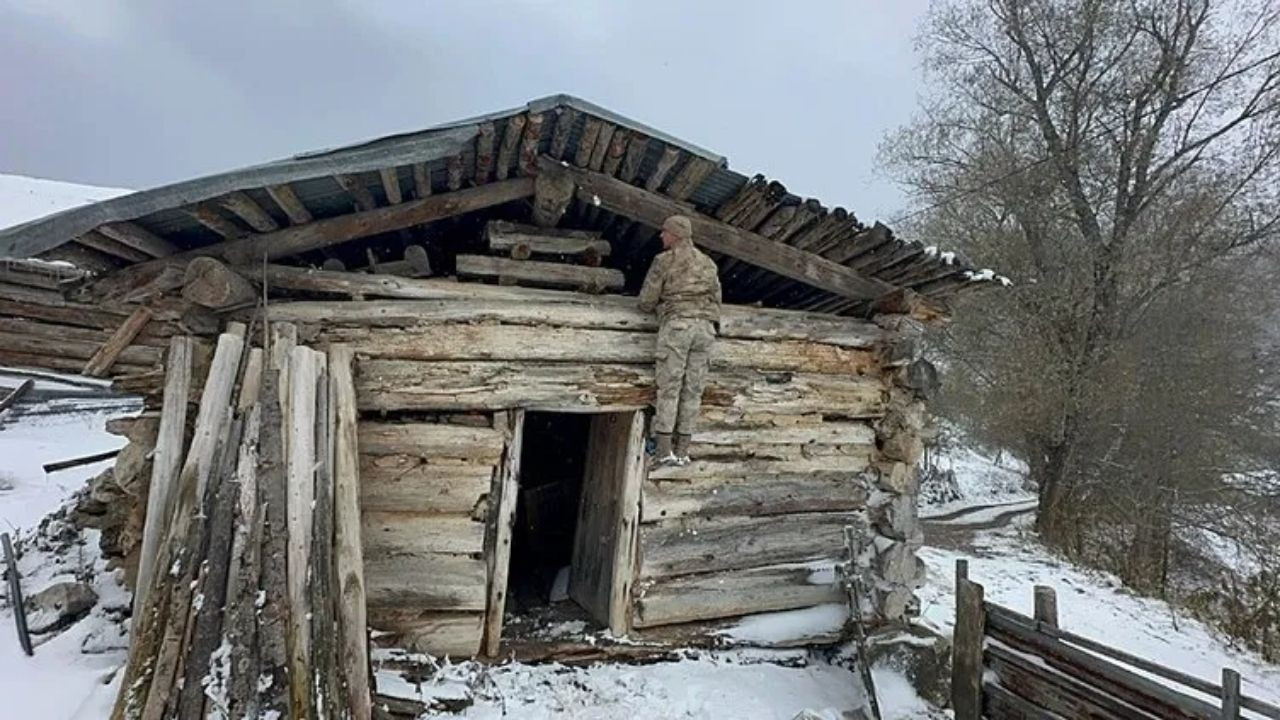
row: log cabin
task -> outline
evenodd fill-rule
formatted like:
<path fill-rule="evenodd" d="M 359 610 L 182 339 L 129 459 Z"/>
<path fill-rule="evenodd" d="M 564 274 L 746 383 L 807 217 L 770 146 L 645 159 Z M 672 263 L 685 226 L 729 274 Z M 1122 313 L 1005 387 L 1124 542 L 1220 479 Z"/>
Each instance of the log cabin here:
<path fill-rule="evenodd" d="M 369 717 L 368 643 L 439 655 L 497 657 L 534 651 L 535 628 L 575 619 L 581 638 L 559 637 L 560 647 L 664 647 L 724 639 L 724 628 L 753 615 L 851 604 L 868 627 L 898 623 L 918 612 L 914 591 L 924 580 L 915 477 L 936 372 L 920 352 L 919 333 L 947 320 L 956 295 L 1009 282 L 958 255 L 900 239 L 888 227 L 792 194 L 779 181 L 732 171 L 725 158 L 574 97 L 559 94 L 512 110 L 125 195 L 0 231 L 0 330 L 0 364 L 106 376 L 147 403 L 141 416 L 112 424 L 131 441 L 111 477 L 129 517 L 111 541 L 135 591 L 133 645 L 117 717 L 198 714 L 210 698 L 199 689 L 226 647 L 232 669 L 223 700 L 234 707 L 325 716 L 337 704 Z M 656 319 L 635 307 L 635 294 L 658 247 L 657 227 L 676 212 L 693 218 L 695 241 L 720 268 L 726 303 L 690 465 L 647 469 L 645 443 L 652 388 Z"/>

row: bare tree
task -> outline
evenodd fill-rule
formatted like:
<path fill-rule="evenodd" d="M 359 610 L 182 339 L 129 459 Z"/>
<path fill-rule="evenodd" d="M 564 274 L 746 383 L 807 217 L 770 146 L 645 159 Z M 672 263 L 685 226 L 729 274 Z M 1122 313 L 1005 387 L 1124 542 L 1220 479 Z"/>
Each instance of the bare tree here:
<path fill-rule="evenodd" d="M 1039 530 L 1050 542 L 1084 551 L 1086 542 L 1076 510 L 1087 500 L 1100 503 L 1099 483 L 1124 481 L 1140 501 L 1173 507 L 1171 472 L 1143 466 L 1149 482 L 1133 476 L 1141 457 L 1176 457 L 1193 425 L 1152 421 L 1156 401 L 1183 394 L 1183 412 L 1197 412 L 1209 398 L 1185 383 L 1225 358 L 1202 340 L 1151 332 L 1154 326 L 1177 331 L 1178 303 L 1215 296 L 1216 271 L 1275 237 L 1280 227 L 1280 7 L 1273 3 L 1206 0 L 939 0 L 931 10 L 921 41 L 934 91 L 918 119 L 884 144 L 886 162 L 916 192 L 923 206 L 912 219 L 919 234 L 960 244 L 1015 279 L 1018 288 L 980 298 L 982 320 L 973 332 L 957 328 L 953 363 L 967 379 L 969 409 L 985 418 L 986 429 L 1024 452 L 1040 490 Z M 1168 469 L 1202 480 L 1227 450 L 1206 440 L 1194 473 L 1175 461 Z M 1239 391 L 1240 405 L 1215 409 L 1214 417 L 1245 411 L 1254 401 L 1257 388 Z M 1218 330 L 1244 308 L 1226 308 L 1195 326 Z M 1150 536 L 1134 542 L 1147 549 L 1160 543 Z M 1143 529 L 1160 535 L 1167 522 Z"/>

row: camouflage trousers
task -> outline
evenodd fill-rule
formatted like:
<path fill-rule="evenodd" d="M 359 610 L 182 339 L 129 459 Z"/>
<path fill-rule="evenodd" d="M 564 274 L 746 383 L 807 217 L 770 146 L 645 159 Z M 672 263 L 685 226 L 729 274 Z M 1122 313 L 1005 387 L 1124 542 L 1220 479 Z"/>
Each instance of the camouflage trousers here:
<path fill-rule="evenodd" d="M 658 333 L 656 371 L 657 397 L 653 428 L 656 433 L 675 433 L 691 435 L 698 415 L 708 370 L 711 350 L 715 340 L 714 324 L 707 320 L 674 317 L 664 321 Z"/>

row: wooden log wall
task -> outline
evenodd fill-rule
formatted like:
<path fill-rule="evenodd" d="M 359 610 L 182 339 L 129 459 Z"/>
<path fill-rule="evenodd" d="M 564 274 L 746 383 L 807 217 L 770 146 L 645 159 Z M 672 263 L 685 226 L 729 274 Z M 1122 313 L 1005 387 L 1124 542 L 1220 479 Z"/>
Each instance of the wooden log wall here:
<path fill-rule="evenodd" d="M 155 300 L 146 307 L 133 303 L 111 302 L 81 302 L 64 297 L 67 279 L 36 272 L 16 266 L 0 267 L 0 366 L 24 367 L 85 374 L 122 380 L 122 389 L 148 394 L 157 408 L 165 374 L 160 362 L 172 336 L 184 332 L 211 336 L 217 333 L 217 322 L 201 326 L 187 304 L 177 299 Z"/>
<path fill-rule="evenodd" d="M 476 420 L 476 416 L 453 417 L 447 415 L 409 422 L 392 422 L 363 418 L 358 427 L 360 494 L 368 623 L 379 643 L 440 654 L 471 656 L 480 652 L 489 578 L 485 557 L 486 527 L 490 511 L 487 505 L 496 468 L 507 439 L 486 414 L 479 417 L 484 426 L 457 423 Z"/>
<path fill-rule="evenodd" d="M 631 626 L 644 628 L 845 601 L 834 569 L 845 557 L 844 526 L 858 527 L 867 551 L 860 559 L 876 620 L 898 619 L 911 610 L 912 592 L 921 580 L 912 470 L 925 415 L 918 393 L 903 383 L 914 356 L 902 353 L 904 327 L 889 317 L 883 327 L 872 322 L 729 307 L 716 350 L 690 466 L 652 470 L 643 485 Z M 341 342 L 356 354 L 356 395 L 362 413 L 360 459 L 370 625 L 400 643 L 435 652 L 474 654 L 483 638 L 486 572 L 483 522 L 490 511 L 487 494 L 504 445 L 500 430 L 453 425 L 447 420 L 459 413 L 486 414 L 513 408 L 559 412 L 612 412 L 644 409 L 653 398 L 654 322 L 624 299 L 503 287 L 441 283 L 427 286 L 452 295 L 433 300 L 274 303 L 271 318 L 298 321 L 300 337 L 318 346 Z M 393 420 L 426 414 L 432 422 Z"/>

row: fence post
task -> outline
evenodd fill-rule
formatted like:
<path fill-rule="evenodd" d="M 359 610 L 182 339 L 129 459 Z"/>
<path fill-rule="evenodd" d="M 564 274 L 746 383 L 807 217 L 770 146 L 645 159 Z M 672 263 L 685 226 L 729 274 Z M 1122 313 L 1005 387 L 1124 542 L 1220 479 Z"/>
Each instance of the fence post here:
<path fill-rule="evenodd" d="M 968 571 L 968 559 L 958 558 L 955 562 L 956 582 L 955 589 L 955 593 L 958 598 L 960 590 L 960 584 L 962 580 L 968 580 L 969 576 Z"/>
<path fill-rule="evenodd" d="M 1059 628 L 1058 610 L 1055 591 L 1052 587 L 1043 585 L 1036 585 L 1033 590 L 1034 594 L 1034 619 L 1054 628 Z"/>
<path fill-rule="evenodd" d="M 983 638 L 985 631 L 984 591 L 982 586 L 960 575 L 967 570 L 967 565 L 960 565 L 965 561 L 957 561 L 957 574 L 956 616 L 953 640 L 952 675 L 952 704 L 955 714 L 955 720 L 980 720 L 982 711 L 982 666 Z"/>
<path fill-rule="evenodd" d="M 1222 672 L 1222 719 L 1227 720 L 1239 720 L 1240 716 L 1241 696 L 1241 675 L 1236 671 L 1225 667 Z"/>

